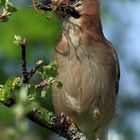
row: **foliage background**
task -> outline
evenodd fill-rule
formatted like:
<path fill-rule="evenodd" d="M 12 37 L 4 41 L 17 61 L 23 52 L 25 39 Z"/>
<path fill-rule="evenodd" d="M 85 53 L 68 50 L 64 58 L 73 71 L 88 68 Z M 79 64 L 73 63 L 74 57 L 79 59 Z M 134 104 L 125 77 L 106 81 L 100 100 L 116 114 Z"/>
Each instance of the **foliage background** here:
<path fill-rule="evenodd" d="M 101 0 L 101 16 L 105 35 L 114 45 L 114 46 L 117 51 L 120 60 L 121 70 L 120 90 L 119 94 L 117 107 L 118 115 L 115 120 L 110 127 L 109 140 L 139 140 L 140 136 L 140 85 L 140 39 L 139 41 L 140 30 L 139 26 L 140 24 L 140 20 L 139 16 L 140 10 L 140 0 L 117 0 L 113 1 L 107 0 Z M 51 21 L 47 20 L 36 11 L 28 5 L 31 5 L 31 1 L 27 0 L 13 0 L 12 2 L 17 6 L 18 12 L 12 15 L 10 19 L 7 23 L 0 23 L 0 84 L 4 84 L 7 78 L 14 75 L 21 75 L 20 70 L 20 49 L 14 46 L 13 42 L 15 33 L 17 35 L 26 36 L 28 39 L 28 46 L 27 50 L 28 52 L 27 56 L 28 62 L 28 70 L 32 67 L 37 60 L 42 59 L 49 62 L 54 47 L 60 37 L 61 33 L 61 24 L 57 18 L 53 16 Z M 28 132 L 23 136 L 19 138 L 16 138 L 16 140 L 28 140 L 28 139 L 41 140 L 48 139 L 46 140 L 58 139 L 62 139 L 53 134 L 52 136 L 52 132 L 47 131 L 44 129 L 29 121 L 28 122 L 30 127 Z M 14 138 L 10 137 L 6 137 L 4 134 L 5 130 L 10 126 L 14 126 L 15 122 L 14 117 L 10 110 L 0 104 L 0 140 L 10 140 Z"/>

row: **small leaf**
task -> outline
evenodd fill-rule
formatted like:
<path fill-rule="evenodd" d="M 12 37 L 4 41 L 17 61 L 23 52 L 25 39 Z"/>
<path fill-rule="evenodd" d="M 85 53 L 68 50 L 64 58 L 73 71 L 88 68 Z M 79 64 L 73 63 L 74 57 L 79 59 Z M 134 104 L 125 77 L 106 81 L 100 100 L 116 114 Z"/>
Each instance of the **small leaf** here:
<path fill-rule="evenodd" d="M 7 11 L 10 12 L 16 12 L 17 10 L 15 6 L 14 8 L 14 5 L 12 3 L 8 2 L 6 3 Z"/>
<path fill-rule="evenodd" d="M 43 118 L 45 122 L 49 122 L 50 120 L 50 116 L 49 112 L 45 109 L 44 108 L 40 108 L 39 112 L 40 111 L 41 111 L 42 117 Z"/>
<path fill-rule="evenodd" d="M 50 118 L 48 113 L 46 113 L 45 112 L 44 117 L 45 122 L 49 122 Z"/>
<path fill-rule="evenodd" d="M 30 84 L 29 85 L 28 93 L 31 95 L 34 95 L 36 91 L 35 86 L 36 85 Z"/>
<path fill-rule="evenodd" d="M 58 70 L 57 72 L 58 65 L 56 61 L 52 61 L 49 65 L 43 67 L 45 74 L 47 78 L 50 77 L 56 77 L 58 74 Z"/>
<path fill-rule="evenodd" d="M 43 90 L 41 92 L 41 96 L 43 99 L 46 95 L 46 89 L 44 87 Z"/>
<path fill-rule="evenodd" d="M 17 35 L 16 35 L 14 35 L 15 40 L 14 43 L 17 47 L 20 43 L 21 39 L 21 37 Z"/>
<path fill-rule="evenodd" d="M 41 92 L 41 97 L 43 98 L 48 96 L 46 95 L 48 95 L 52 94 L 52 90 L 51 86 L 46 86 L 48 87 L 44 87 Z"/>
<path fill-rule="evenodd" d="M 47 88 L 46 86 L 46 93 L 48 94 L 52 94 L 52 87 L 48 86 Z"/>
<path fill-rule="evenodd" d="M 55 61 L 53 61 L 49 64 L 56 69 L 58 68 L 58 63 Z"/>
<path fill-rule="evenodd" d="M 56 77 L 58 75 L 58 71 L 53 67 L 50 65 L 46 66 L 43 67 L 43 68 L 47 77 Z"/>
<path fill-rule="evenodd" d="M 16 7 L 12 6 L 9 5 L 8 8 L 8 12 L 16 12 L 17 11 Z"/>
<path fill-rule="evenodd" d="M 3 87 L 1 88 L 0 93 L 0 102 L 4 102 L 8 96 L 9 92 L 12 90 L 13 86 L 13 82 L 15 79 L 15 77 L 12 77 L 8 79 Z"/>
<path fill-rule="evenodd" d="M 60 81 L 58 81 L 57 86 L 57 88 L 62 88 L 63 87 L 63 83 Z"/>
<path fill-rule="evenodd" d="M 42 78 L 43 77 L 43 73 L 39 71 L 37 71 L 36 74 L 37 76 Z"/>
<path fill-rule="evenodd" d="M 15 88 L 18 88 L 22 86 L 23 85 L 22 81 L 20 77 L 16 77 L 13 82 L 12 86 Z"/>
<path fill-rule="evenodd" d="M 5 16 L 6 17 L 3 17 L 1 21 L 3 22 L 7 22 L 9 19 L 9 18 Z"/>

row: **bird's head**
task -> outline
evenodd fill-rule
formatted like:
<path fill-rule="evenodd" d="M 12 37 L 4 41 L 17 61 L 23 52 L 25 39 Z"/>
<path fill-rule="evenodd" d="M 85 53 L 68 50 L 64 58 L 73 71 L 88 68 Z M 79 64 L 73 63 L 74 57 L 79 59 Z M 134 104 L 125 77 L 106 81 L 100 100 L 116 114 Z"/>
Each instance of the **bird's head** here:
<path fill-rule="evenodd" d="M 91 25 L 93 25 L 93 22 L 95 26 L 99 26 L 95 24 L 100 24 L 99 11 L 99 1 L 97 0 L 44 0 L 42 6 L 41 5 L 40 9 L 48 11 L 52 11 L 56 13 L 58 15 L 62 17 L 62 19 L 66 20 L 70 20 L 70 21 L 80 25 L 81 24 L 85 24 L 91 28 Z"/>
<path fill-rule="evenodd" d="M 83 14 L 90 15 L 97 14 L 99 10 L 98 11 L 99 4 L 98 0 L 45 0 L 44 3 L 45 6 L 56 12 L 60 12 L 61 10 L 61 14 L 64 16 L 71 16 L 75 18 L 79 18 L 80 16 L 85 15 Z"/>
<path fill-rule="evenodd" d="M 104 37 L 100 20 L 99 5 L 99 0 L 43 0 L 43 3 L 40 5 L 38 5 L 38 8 L 45 11 L 51 11 L 53 12 L 61 18 L 63 22 L 63 31 L 70 35 L 72 39 L 74 35 L 76 39 L 79 35 L 82 39 L 84 38 L 86 41 L 87 42 L 94 39 L 95 40 L 102 40 Z M 75 42 L 75 41 L 76 40 L 72 41 Z M 77 31 L 76 33 L 74 32 Z"/>

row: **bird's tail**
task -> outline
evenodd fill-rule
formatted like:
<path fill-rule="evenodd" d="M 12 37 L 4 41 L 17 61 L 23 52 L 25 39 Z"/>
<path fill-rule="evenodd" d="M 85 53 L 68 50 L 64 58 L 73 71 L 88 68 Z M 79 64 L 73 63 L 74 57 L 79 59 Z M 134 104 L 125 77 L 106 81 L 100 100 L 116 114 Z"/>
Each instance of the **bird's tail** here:
<path fill-rule="evenodd" d="M 96 140 L 108 140 L 108 127 L 104 128 L 100 128 L 96 133 Z"/>
<path fill-rule="evenodd" d="M 85 133 L 88 140 L 108 140 L 108 128 L 104 128 L 102 129 L 101 129 L 97 131 L 94 132 L 93 130 L 92 133 Z"/>

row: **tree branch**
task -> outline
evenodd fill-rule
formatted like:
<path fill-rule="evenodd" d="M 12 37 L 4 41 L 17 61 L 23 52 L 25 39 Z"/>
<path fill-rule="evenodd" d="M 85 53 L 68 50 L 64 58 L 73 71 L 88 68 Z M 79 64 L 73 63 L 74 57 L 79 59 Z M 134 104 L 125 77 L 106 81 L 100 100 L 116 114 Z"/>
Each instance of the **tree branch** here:
<path fill-rule="evenodd" d="M 20 42 L 21 51 L 22 57 L 21 63 L 21 67 L 23 78 L 23 83 L 28 83 L 29 82 L 28 73 L 26 67 L 26 44 L 27 42 L 25 38 L 22 38 Z"/>
<path fill-rule="evenodd" d="M 68 139 L 69 140 L 86 140 L 86 138 L 84 134 L 73 121 L 63 114 L 59 115 L 56 115 L 52 112 L 51 112 L 44 108 L 38 107 L 40 108 L 34 108 L 25 116 L 28 118 L 32 121 L 39 125 L 52 131 L 59 135 L 64 137 Z M 13 99 L 11 95 L 2 103 L 5 105 L 9 107 L 15 104 L 15 102 L 14 97 Z"/>

